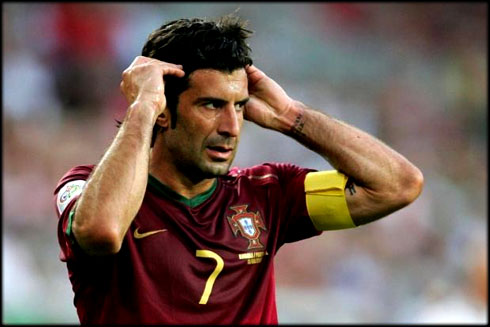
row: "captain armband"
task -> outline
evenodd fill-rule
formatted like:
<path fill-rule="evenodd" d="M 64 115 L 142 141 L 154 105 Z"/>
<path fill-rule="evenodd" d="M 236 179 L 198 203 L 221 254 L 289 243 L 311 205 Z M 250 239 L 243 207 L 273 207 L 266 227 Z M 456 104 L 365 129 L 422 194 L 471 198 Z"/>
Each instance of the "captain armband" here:
<path fill-rule="evenodd" d="M 344 229 L 356 227 L 350 215 L 345 198 L 345 187 L 348 177 L 334 169 L 329 171 L 311 172 L 307 174 L 304 181 L 305 185 L 306 201 L 308 213 L 316 229 L 320 231 Z"/>

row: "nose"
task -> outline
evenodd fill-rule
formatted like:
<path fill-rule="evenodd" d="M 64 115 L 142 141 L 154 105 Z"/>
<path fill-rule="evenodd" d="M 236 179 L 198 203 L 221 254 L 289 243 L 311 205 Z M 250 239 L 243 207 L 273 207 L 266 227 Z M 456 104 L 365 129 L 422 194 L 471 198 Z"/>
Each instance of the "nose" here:
<path fill-rule="evenodd" d="M 223 111 L 219 117 L 218 129 L 218 133 L 225 136 L 232 137 L 238 137 L 240 133 L 241 126 L 243 121 L 243 116 L 242 112 L 237 112 L 232 104 L 225 107 L 227 108 L 223 108 Z"/>

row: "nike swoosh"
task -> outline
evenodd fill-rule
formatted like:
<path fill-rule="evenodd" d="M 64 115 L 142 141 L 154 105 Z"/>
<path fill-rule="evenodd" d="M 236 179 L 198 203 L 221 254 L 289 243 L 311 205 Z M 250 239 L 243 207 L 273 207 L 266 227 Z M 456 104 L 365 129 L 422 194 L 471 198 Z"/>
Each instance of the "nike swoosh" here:
<path fill-rule="evenodd" d="M 157 233 L 163 232 L 167 231 L 167 229 L 163 229 L 150 231 L 142 233 L 139 233 L 139 226 L 134 232 L 134 237 L 137 239 L 141 239 Z"/>

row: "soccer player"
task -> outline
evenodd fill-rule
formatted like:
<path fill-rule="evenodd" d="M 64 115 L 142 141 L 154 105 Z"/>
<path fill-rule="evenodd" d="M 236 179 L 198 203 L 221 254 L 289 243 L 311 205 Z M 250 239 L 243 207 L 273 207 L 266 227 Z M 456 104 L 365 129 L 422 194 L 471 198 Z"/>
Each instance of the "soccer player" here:
<path fill-rule="evenodd" d="M 251 34 L 242 20 L 234 16 L 226 16 L 217 20 L 180 19 L 165 24 L 150 34 L 142 52 L 122 74 L 121 89 L 130 106 L 111 145 L 97 164 L 74 167 L 61 178 L 55 190 L 56 211 L 59 217 L 58 237 L 61 250 L 60 259 L 66 263 L 81 324 L 277 324 L 273 259 L 281 245 L 315 236 L 326 230 L 351 228 L 377 220 L 411 203 L 421 192 L 423 181 L 422 173 L 404 157 L 367 133 L 315 110 L 292 98 L 273 80 L 253 65 L 246 40 Z M 267 163 L 244 169 L 230 168 L 236 152 L 244 119 L 293 138 L 326 159 L 336 169 L 329 171 L 317 171 L 286 163 Z"/>

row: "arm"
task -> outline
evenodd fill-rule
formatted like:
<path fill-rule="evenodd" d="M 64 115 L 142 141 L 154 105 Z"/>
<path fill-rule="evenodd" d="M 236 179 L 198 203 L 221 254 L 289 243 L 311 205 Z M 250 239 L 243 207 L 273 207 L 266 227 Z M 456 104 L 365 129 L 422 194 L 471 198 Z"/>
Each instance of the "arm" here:
<path fill-rule="evenodd" d="M 349 177 L 348 187 L 345 191 L 348 209 L 355 225 L 360 225 L 368 223 L 385 216 L 407 205 L 415 200 L 422 190 L 423 180 L 422 173 L 404 157 L 371 135 L 334 118 L 309 108 L 300 102 L 290 98 L 279 85 L 254 66 L 249 66 L 247 70 L 249 81 L 250 100 L 246 106 L 245 117 L 263 127 L 281 132 L 292 137 L 305 146 L 321 155 L 337 170 Z"/>
<path fill-rule="evenodd" d="M 153 127 L 159 115 L 165 110 L 166 104 L 164 93 L 164 86 L 163 75 L 170 74 L 181 77 L 185 75 L 180 66 L 167 63 L 144 57 L 137 57 L 133 62 L 123 73 L 123 79 L 121 83 L 121 89 L 127 99 L 129 106 L 122 124 L 113 142 L 105 153 L 89 179 L 81 196 L 78 200 L 72 227 L 73 234 L 81 248 L 88 254 L 99 255 L 117 253 L 121 247 L 124 236 L 137 213 L 142 203 L 147 184 L 151 137 Z"/>

